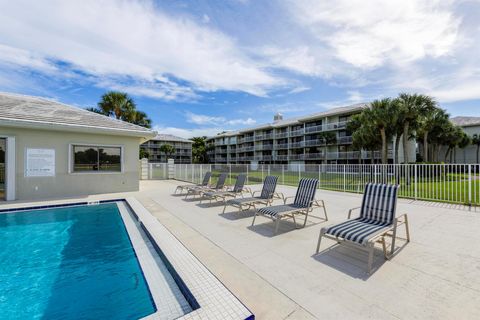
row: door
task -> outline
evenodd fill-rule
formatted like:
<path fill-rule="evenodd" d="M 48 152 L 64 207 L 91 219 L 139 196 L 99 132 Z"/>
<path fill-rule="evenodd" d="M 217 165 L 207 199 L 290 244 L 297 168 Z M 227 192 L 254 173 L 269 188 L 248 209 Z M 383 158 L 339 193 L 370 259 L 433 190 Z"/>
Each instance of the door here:
<path fill-rule="evenodd" d="M 6 186 L 6 182 L 5 184 L 6 178 L 6 138 L 0 138 L 0 200 L 5 200 Z"/>

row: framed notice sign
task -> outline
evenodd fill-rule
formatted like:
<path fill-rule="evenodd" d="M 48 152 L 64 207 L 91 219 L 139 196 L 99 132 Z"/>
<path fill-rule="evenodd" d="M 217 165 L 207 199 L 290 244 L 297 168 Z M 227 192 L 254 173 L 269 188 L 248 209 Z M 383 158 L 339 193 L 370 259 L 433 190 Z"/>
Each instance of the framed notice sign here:
<path fill-rule="evenodd" d="M 46 149 L 26 148 L 25 173 L 25 177 L 48 177 L 55 176 L 55 149 Z"/>

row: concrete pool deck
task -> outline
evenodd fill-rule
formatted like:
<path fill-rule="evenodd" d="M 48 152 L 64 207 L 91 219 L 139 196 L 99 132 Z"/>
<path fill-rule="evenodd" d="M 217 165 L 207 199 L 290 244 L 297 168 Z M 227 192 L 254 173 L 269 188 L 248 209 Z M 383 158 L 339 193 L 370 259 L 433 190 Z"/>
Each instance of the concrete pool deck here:
<path fill-rule="evenodd" d="M 80 199 L 86 201 L 134 196 L 255 314 L 257 319 L 438 319 L 480 319 L 480 217 L 478 211 L 458 210 L 446 205 L 437 206 L 400 199 L 398 205 L 398 213 L 409 213 L 411 240 L 391 261 L 384 261 L 379 250 L 374 265 L 379 268 L 370 277 L 365 274 L 366 253 L 333 245 L 333 241 L 325 240 L 322 245 L 322 254 L 313 256 L 319 231 L 322 226 L 344 220 L 348 209 L 360 205 L 361 195 L 318 190 L 317 199 L 325 199 L 330 221 L 325 222 L 311 217 L 305 229 L 294 229 L 292 223 L 281 223 L 278 235 L 273 236 L 272 222 L 261 217 L 257 218 L 256 225 L 251 227 L 252 213 L 238 214 L 234 208 L 227 208 L 226 213 L 222 214 L 223 206 L 217 205 L 199 204 L 199 200 L 185 200 L 180 196 L 172 195 L 176 185 L 185 183 L 172 180 L 164 181 L 141 181 L 141 192 L 92 196 Z M 289 196 L 295 193 L 295 187 L 279 186 L 278 190 Z M 18 206 L 18 202 L 0 207 Z M 261 186 L 252 186 L 256 191 Z"/>

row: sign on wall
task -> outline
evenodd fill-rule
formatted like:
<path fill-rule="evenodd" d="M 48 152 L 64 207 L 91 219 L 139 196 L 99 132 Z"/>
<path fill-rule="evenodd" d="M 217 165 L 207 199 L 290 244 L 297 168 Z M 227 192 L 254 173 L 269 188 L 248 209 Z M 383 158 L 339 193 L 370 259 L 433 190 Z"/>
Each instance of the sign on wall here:
<path fill-rule="evenodd" d="M 55 176 L 55 149 L 47 149 L 27 148 L 26 153 L 25 176 L 28 177 L 46 177 Z"/>

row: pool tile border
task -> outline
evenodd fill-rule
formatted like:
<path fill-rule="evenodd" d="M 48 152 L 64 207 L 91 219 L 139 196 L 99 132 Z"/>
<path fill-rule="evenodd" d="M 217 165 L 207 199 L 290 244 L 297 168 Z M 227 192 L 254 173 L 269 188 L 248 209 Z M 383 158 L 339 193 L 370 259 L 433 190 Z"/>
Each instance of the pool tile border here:
<path fill-rule="evenodd" d="M 220 280 L 216 277 L 164 226 L 136 199 L 132 197 L 124 199 L 142 224 L 155 247 L 159 249 L 159 255 L 164 257 L 173 270 L 172 275 L 177 275 L 181 282 L 176 284 L 181 288 L 187 289 L 200 307 L 178 319 L 240 319 L 253 320 L 255 318 L 251 311 L 229 290 L 222 284 Z M 183 292 L 187 299 L 190 294 Z"/>

